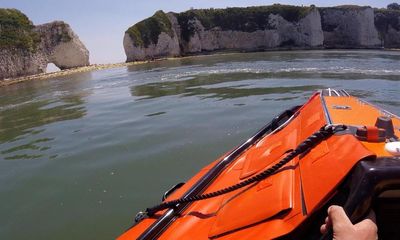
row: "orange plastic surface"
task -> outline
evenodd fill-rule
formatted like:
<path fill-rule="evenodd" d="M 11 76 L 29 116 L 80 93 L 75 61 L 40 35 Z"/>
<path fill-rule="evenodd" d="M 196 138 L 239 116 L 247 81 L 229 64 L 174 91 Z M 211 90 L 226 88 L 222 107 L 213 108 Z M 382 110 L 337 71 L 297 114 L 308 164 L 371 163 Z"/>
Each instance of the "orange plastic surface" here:
<path fill-rule="evenodd" d="M 291 232 L 305 220 L 309 215 L 318 210 L 357 162 L 366 157 L 383 156 L 388 155 L 384 151 L 381 143 L 361 142 L 350 134 L 332 136 L 321 143 L 301 158 L 297 157 L 284 166 L 278 173 L 258 183 L 225 195 L 192 203 L 162 234 L 158 239 L 219 239 L 223 240 L 244 239 L 273 239 Z M 212 192 L 240 182 L 264 170 L 283 158 L 288 150 L 293 149 L 327 122 L 323 108 L 321 98 L 318 93 L 312 97 L 300 110 L 299 114 L 282 130 L 266 136 L 236 159 L 230 166 L 226 168 L 208 188 L 205 192 Z M 325 97 L 330 117 L 334 122 L 359 126 L 370 126 L 375 124 L 376 117 L 382 114 L 379 110 L 352 97 Z M 136 239 L 156 219 L 145 219 L 120 237 L 119 240 Z M 202 170 L 182 187 L 170 196 L 168 200 L 179 198 L 215 164 L 218 160 Z M 400 136 L 399 130 L 400 122 L 398 118 L 393 118 L 397 135 Z M 333 107 L 343 105 L 349 106 L 348 110 Z"/>
<path fill-rule="evenodd" d="M 351 169 L 359 160 L 368 157 L 375 155 L 367 149 L 352 135 L 344 135 L 342 136 L 333 136 L 328 139 L 325 144 L 321 144 L 315 148 L 300 161 L 300 166 L 302 177 L 302 183 L 304 194 L 307 212 L 311 212 L 315 210 L 336 187 L 341 182 Z M 321 154 L 322 150 L 325 154 Z"/>
<path fill-rule="evenodd" d="M 393 123 L 396 136 L 400 136 L 400 119 L 396 116 L 378 108 L 366 102 L 360 100 L 354 97 L 325 97 L 326 104 L 330 113 L 333 122 L 356 126 L 360 126 L 373 127 L 376 121 L 379 116 L 387 116 L 391 118 Z M 373 142 L 362 141 L 362 144 L 368 149 L 373 152 L 379 157 L 388 156 L 392 156 L 384 150 L 384 142 L 377 143 Z M 347 109 L 338 109 L 334 106 L 345 106 L 350 107 Z"/>

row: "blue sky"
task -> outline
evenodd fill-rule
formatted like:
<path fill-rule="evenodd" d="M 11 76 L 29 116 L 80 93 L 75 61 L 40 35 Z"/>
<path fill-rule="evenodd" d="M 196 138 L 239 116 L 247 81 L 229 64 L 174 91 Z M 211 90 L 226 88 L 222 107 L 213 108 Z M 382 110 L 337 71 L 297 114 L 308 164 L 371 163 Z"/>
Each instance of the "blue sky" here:
<path fill-rule="evenodd" d="M 124 62 L 126 59 L 123 47 L 122 41 L 125 30 L 135 23 L 143 19 L 152 15 L 155 11 L 159 10 L 179 12 L 187 10 L 191 8 L 221 8 L 237 6 L 246 6 L 269 5 L 276 3 L 307 6 L 314 4 L 317 6 L 330 6 L 347 4 L 366 5 L 374 7 L 385 7 L 390 3 L 395 1 L 350 0 L 316 1 L 310 1 L 276 0 L 272 1 L 250 0 L 246 1 L 232 0 L 185 0 L 146 0 L 99 0 L 95 1 L 79 0 L 0 0 L 0 8 L 17 8 L 26 14 L 36 25 L 56 20 L 62 20 L 70 24 L 73 29 L 84 43 L 90 52 L 90 63 L 109 63 Z"/>

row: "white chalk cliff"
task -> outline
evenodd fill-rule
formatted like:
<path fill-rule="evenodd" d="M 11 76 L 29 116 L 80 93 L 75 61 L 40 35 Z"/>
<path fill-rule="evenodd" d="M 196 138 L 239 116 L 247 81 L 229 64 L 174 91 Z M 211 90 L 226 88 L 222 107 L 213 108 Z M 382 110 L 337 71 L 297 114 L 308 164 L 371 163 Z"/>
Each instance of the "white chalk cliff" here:
<path fill-rule="evenodd" d="M 319 12 L 314 9 L 298 22 L 294 23 L 286 20 L 281 16 L 276 14 L 270 14 L 267 21 L 271 29 L 259 30 L 248 32 L 233 30 L 222 30 L 217 27 L 213 29 L 206 30 L 199 20 L 195 19 L 194 24 L 196 31 L 187 44 L 183 51 L 186 53 L 193 53 L 205 51 L 209 51 L 229 49 L 235 49 L 251 51 L 269 49 L 283 47 L 315 47 L 322 46 L 323 40 L 323 33 L 321 29 Z"/>
<path fill-rule="evenodd" d="M 309 7 L 300 7 L 281 5 L 274 5 L 260 8 L 258 16 L 245 16 L 246 20 L 238 21 L 237 25 L 229 24 L 229 14 L 235 10 L 241 14 L 250 8 L 240 8 L 211 10 L 192 10 L 181 13 L 168 13 L 158 12 L 158 16 L 165 14 L 170 22 L 160 24 L 157 32 L 151 29 L 150 21 L 167 21 L 164 19 L 151 17 L 133 26 L 137 26 L 135 36 L 128 29 L 125 34 L 123 43 L 128 62 L 138 60 L 180 56 L 205 52 L 224 50 L 252 51 L 274 49 L 305 49 L 328 48 L 363 48 L 400 47 L 400 11 L 391 12 L 387 10 L 379 12 L 369 7 L 348 6 L 323 8 Z M 256 27 L 251 28 L 251 24 L 256 24 L 246 19 L 257 18 Z M 158 33 L 158 38 L 148 38 L 154 32 Z M 259 15 L 262 11 L 266 12 L 260 21 Z M 253 13 L 257 6 L 248 13 Z M 216 18 L 215 11 L 220 15 Z M 221 14 L 224 10 L 228 14 Z M 214 22 L 217 18 L 219 22 Z M 381 22 L 379 27 L 377 22 Z M 147 45 L 142 43 L 147 41 Z"/>
<path fill-rule="evenodd" d="M 89 65 L 89 52 L 67 23 L 59 21 L 36 26 L 30 25 L 31 29 L 24 30 L 12 29 L 15 31 L 20 31 L 24 33 L 28 31 L 35 37 L 32 49 L 13 43 L 6 45 L 0 47 L 0 79 L 10 78 L 42 73 L 46 71 L 48 63 L 53 63 L 61 69 L 66 69 Z M 14 9 L 3 9 L 1 13 L 12 14 L 16 14 L 27 19 L 22 13 Z M 0 23 L 0 31 L 7 31 L 10 27 Z"/>
<path fill-rule="evenodd" d="M 139 47 L 135 46 L 135 42 L 128 33 L 125 33 L 123 40 L 123 45 L 127 56 L 128 62 L 133 61 L 159 58 L 165 56 L 180 56 L 179 38 L 176 29 L 178 26 L 176 18 L 173 14 L 165 14 L 165 15 L 173 26 L 175 26 L 170 29 L 172 34 L 168 34 L 165 32 L 161 32 L 158 36 L 156 43 L 152 43 L 145 47 Z"/>
<path fill-rule="evenodd" d="M 331 48 L 375 48 L 381 46 L 381 41 L 379 38 L 378 32 L 375 26 L 374 17 L 374 11 L 371 7 L 348 8 L 341 8 L 324 8 L 320 9 L 321 14 L 321 18 L 324 34 L 324 46 Z"/>

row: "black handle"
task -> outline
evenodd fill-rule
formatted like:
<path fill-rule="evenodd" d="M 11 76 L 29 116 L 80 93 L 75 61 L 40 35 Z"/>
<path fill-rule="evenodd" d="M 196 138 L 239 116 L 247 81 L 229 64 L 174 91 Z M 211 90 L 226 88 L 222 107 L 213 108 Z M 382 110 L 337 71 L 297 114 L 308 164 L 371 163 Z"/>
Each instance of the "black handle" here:
<path fill-rule="evenodd" d="M 330 227 L 325 234 L 324 233 L 320 239 L 321 240 L 332 240 L 333 238 L 333 231 L 332 227 Z"/>
<path fill-rule="evenodd" d="M 367 159 L 359 162 L 352 173 L 350 183 L 350 192 L 343 208 L 345 212 L 353 224 L 357 223 L 364 219 L 370 211 L 372 207 L 373 200 L 383 192 L 387 190 L 396 189 L 400 189 L 400 161 L 396 158 L 378 158 L 374 159 Z M 331 240 L 333 237 L 332 225 L 327 233 L 321 236 L 320 240 Z"/>

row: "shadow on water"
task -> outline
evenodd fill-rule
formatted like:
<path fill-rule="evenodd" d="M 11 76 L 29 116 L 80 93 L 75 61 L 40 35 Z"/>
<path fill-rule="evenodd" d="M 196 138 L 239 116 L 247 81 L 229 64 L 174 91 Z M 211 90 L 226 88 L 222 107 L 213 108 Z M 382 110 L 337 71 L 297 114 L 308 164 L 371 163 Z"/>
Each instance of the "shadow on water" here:
<path fill-rule="evenodd" d="M 44 100 L 25 104 L 16 108 L 0 111 L 1 116 L 0 119 L 0 144 L 8 142 L 14 142 L 24 140 L 28 134 L 31 138 L 45 131 L 45 128 L 40 128 L 44 125 L 67 120 L 82 118 L 86 113 L 85 107 L 83 105 L 84 101 L 78 96 L 69 96 L 59 99 L 63 103 L 58 102 L 56 103 L 49 100 Z M 23 159 L 33 159 L 42 157 L 42 153 L 50 148 L 51 144 L 50 141 L 54 140 L 54 138 L 40 138 L 16 146 L 14 144 L 11 148 L 1 151 L 1 155 L 5 155 L 4 159 L 8 160 Z M 32 152 L 35 154 L 28 154 L 25 152 Z M 56 106 L 52 107 L 50 106 L 54 103 Z"/>
<path fill-rule="evenodd" d="M 5 157 L 5 160 L 9 160 L 28 159 L 35 159 L 43 157 L 43 154 L 19 154 L 19 152 L 24 151 L 32 151 L 40 153 L 50 149 L 50 146 L 42 146 L 38 145 L 41 143 L 45 143 L 54 140 L 54 138 L 42 138 L 35 140 L 28 143 L 29 144 L 24 144 L 19 146 L 13 147 L 9 149 L 3 151 L 0 153 L 5 155 L 9 154 L 13 154 L 13 155 Z M 53 158 L 56 156 L 53 156 L 49 158 Z"/>
<path fill-rule="evenodd" d="M 10 160 L 25 159 L 34 159 L 41 158 L 45 152 L 51 148 L 52 142 L 55 138 L 46 136 L 45 132 L 47 128 L 45 125 L 68 120 L 72 120 L 81 118 L 86 115 L 85 101 L 84 98 L 90 93 L 87 91 L 81 91 L 86 79 L 90 78 L 90 74 L 82 74 L 75 77 L 70 81 L 64 77 L 50 81 L 39 81 L 13 86 L 7 89 L 1 89 L 0 104 L 0 145 L 4 145 L 0 152 L 0 159 Z M 49 157 L 51 160 L 55 155 Z"/>
<path fill-rule="evenodd" d="M 232 74 L 212 74 L 205 76 L 192 76 L 192 79 L 176 81 L 160 82 L 146 84 L 134 86 L 130 89 L 133 96 L 144 97 L 140 99 L 148 99 L 161 97 L 178 95 L 187 96 L 204 96 L 203 98 L 229 99 L 252 96 L 283 93 L 288 94 L 324 88 L 324 86 L 320 85 L 293 86 L 279 87 L 274 86 L 268 87 L 252 87 L 247 84 L 236 85 L 232 86 L 232 82 L 236 82 L 250 80 L 264 79 L 267 75 L 263 74 L 242 73 L 236 73 Z M 220 86 L 227 82 L 229 86 Z"/>
<path fill-rule="evenodd" d="M 0 130 L 0 143 L 18 140 L 18 137 L 28 133 L 34 134 L 38 132 L 33 129 L 43 125 L 66 120 L 70 120 L 80 118 L 84 116 L 86 112 L 85 108 L 81 105 L 85 102 L 80 97 L 76 96 L 62 97 L 63 104 L 49 108 L 50 105 L 55 103 L 48 100 L 46 100 L 28 103 L 18 107 L 17 109 L 8 109 L 1 111 L 0 124 L 2 127 Z"/>

